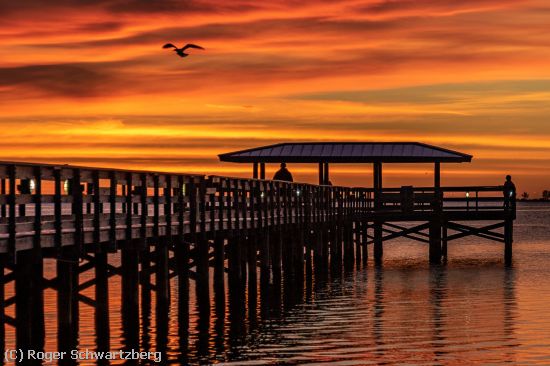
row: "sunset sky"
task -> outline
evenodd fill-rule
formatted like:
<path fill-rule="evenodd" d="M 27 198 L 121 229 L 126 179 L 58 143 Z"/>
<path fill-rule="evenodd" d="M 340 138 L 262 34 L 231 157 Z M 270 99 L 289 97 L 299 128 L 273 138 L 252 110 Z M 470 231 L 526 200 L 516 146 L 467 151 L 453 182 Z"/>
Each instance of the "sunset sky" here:
<path fill-rule="evenodd" d="M 509 172 L 520 189 L 536 196 L 550 185 L 550 3 L 546 0 L 389 0 L 231 1 L 61 0 L 50 6 L 39 0 L 0 1 L 0 116 L 3 160 L 36 161 L 213 174 L 250 175 L 250 166 L 217 162 L 218 153 L 285 141 L 421 141 L 475 155 L 472 164 L 445 165 L 443 169 L 443 184 L 501 184 Z M 430 181 L 430 166 L 399 166 L 385 168 L 385 184 L 422 183 Z M 371 185 L 370 166 L 336 166 L 331 169 L 336 184 Z M 180 45 L 190 42 L 206 47 L 206 51 L 192 50 L 185 60 L 160 47 L 168 41 Z M 300 180 L 315 181 L 315 166 L 289 166 Z"/>

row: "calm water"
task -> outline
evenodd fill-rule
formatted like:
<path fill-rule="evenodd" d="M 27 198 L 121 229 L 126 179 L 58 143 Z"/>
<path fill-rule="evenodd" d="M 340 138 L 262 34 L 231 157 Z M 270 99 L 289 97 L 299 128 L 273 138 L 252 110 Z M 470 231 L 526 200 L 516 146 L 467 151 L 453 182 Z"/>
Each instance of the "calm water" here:
<path fill-rule="evenodd" d="M 502 262 L 503 244 L 473 238 L 449 243 L 449 264 L 431 269 L 427 262 L 427 246 L 405 240 L 385 243 L 383 268 L 374 268 L 369 259 L 369 266 L 326 278 L 310 278 L 305 281 L 283 279 L 282 285 L 259 286 L 247 295 L 256 302 L 248 308 L 242 296 L 226 293 L 224 302 L 219 301 L 222 296 L 211 288 L 210 312 L 198 311 L 194 280 L 189 281 L 189 295 L 177 293 L 177 277 L 171 281 L 172 295 L 168 308 L 157 307 L 154 293 L 141 293 L 139 342 L 142 349 L 166 351 L 162 362 L 177 364 L 222 363 L 233 365 L 293 364 L 316 364 L 327 363 L 339 365 L 394 364 L 458 365 L 469 364 L 550 364 L 550 204 L 519 205 L 515 234 L 513 269 L 505 269 Z M 119 350 L 126 343 L 122 328 L 120 290 L 120 277 L 114 276 L 109 280 L 110 304 L 110 349 Z M 94 324 L 94 309 L 81 303 L 79 347 L 94 349 L 97 335 Z M 46 306 L 46 350 L 56 350 L 56 296 L 52 289 L 45 292 Z M 14 330 L 7 327 L 8 347 L 14 343 Z M 55 269 L 53 261 L 44 268 L 49 277 L 53 277 Z M 187 310 L 189 314 L 189 324 L 178 320 Z M 119 258 L 114 255 L 108 260 L 115 265 Z M 93 287 L 84 293 L 93 298 Z M 90 274 L 80 277 L 84 281 Z"/>

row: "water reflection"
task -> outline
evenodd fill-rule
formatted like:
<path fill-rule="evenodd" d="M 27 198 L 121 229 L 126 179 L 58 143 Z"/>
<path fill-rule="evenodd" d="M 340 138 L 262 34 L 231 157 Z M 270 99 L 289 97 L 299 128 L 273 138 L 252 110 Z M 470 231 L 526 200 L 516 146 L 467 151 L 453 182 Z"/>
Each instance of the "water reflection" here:
<path fill-rule="evenodd" d="M 504 306 L 503 323 L 504 346 L 503 351 L 504 361 L 512 363 L 516 362 L 516 355 L 515 348 L 520 346 L 517 341 L 515 331 L 516 333 L 516 322 L 518 318 L 517 309 L 516 288 L 516 273 L 514 268 L 507 267 L 504 271 L 503 276 L 503 302 Z"/>
<path fill-rule="evenodd" d="M 375 271 L 374 282 L 374 290 L 373 313 L 373 320 L 372 324 L 373 332 L 373 337 L 375 342 L 376 348 L 376 356 L 384 356 L 384 341 L 383 337 L 384 311 L 385 304 L 384 303 L 384 293 L 383 288 L 384 282 L 384 272 L 381 266 L 376 266 L 374 270 Z"/>
<path fill-rule="evenodd" d="M 97 253 L 95 263 L 97 283 L 95 287 L 96 303 L 93 320 L 94 333 L 86 334 L 87 324 L 81 322 L 78 328 L 60 321 L 59 346 L 65 349 L 82 344 L 95 344 L 98 350 L 111 350 L 118 347 L 118 332 L 113 326 L 120 317 L 121 342 L 124 349 L 163 352 L 163 363 L 190 364 L 207 364 L 221 362 L 238 365 L 244 362 L 294 364 L 306 362 L 338 362 L 351 365 L 409 362 L 414 364 L 485 363 L 523 363 L 530 347 L 547 356 L 540 348 L 549 342 L 525 341 L 525 334 L 517 330 L 530 321 L 548 331 L 550 326 L 537 317 L 550 316 L 543 300 L 537 302 L 537 287 L 524 286 L 523 299 L 529 299 L 537 314 L 522 309 L 517 285 L 532 278 L 533 267 L 526 272 L 520 262 L 513 268 L 503 268 L 502 263 L 483 259 L 451 260 L 444 266 L 428 266 L 423 258 L 416 261 L 388 260 L 381 266 L 363 266 L 355 260 L 352 268 L 330 264 L 324 269 L 307 260 L 304 270 L 282 271 L 276 265 L 273 273 L 257 267 L 253 249 L 265 244 L 260 237 L 230 238 L 228 258 L 214 256 L 214 261 L 225 261 L 227 271 L 218 266 L 201 273 L 177 264 L 190 253 L 176 251 L 173 266 L 157 266 L 170 259 L 165 251 L 121 251 L 120 262 L 124 269 L 120 284 L 112 281 L 101 268 L 118 259 L 118 255 Z M 74 312 L 74 284 L 68 280 L 65 291 L 60 291 L 58 306 Z M 58 261 L 58 271 L 74 279 L 75 263 Z M 539 278 L 529 286 L 547 286 L 549 280 Z M 214 240 L 210 245 L 218 252 L 224 241 Z M 537 272 L 545 269 L 544 263 L 533 261 Z M 175 272 L 171 281 L 169 273 L 159 269 L 169 267 Z M 106 294 L 120 293 L 120 303 Z M 113 304 L 120 307 L 120 313 L 109 311 Z M 486 257 L 491 258 L 495 254 L 489 251 Z M 107 360 L 96 364 L 107 365 Z"/>
<path fill-rule="evenodd" d="M 447 296 L 447 270 L 445 266 L 430 266 L 429 284 L 430 302 L 431 303 L 432 313 L 433 338 L 432 345 L 434 352 L 434 361 L 439 362 L 445 354 L 445 330 L 447 313 L 445 307 L 447 305 L 445 301 Z"/>

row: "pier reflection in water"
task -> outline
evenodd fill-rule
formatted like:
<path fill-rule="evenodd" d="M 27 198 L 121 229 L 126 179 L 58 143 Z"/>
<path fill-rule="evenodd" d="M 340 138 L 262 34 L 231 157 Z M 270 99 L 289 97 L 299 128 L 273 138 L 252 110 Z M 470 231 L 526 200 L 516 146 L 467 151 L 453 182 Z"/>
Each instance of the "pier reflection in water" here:
<path fill-rule="evenodd" d="M 348 364 L 380 363 L 407 360 L 414 363 L 445 363 L 452 360 L 467 359 L 478 362 L 493 361 L 515 361 L 515 332 L 517 315 L 515 269 L 504 268 L 500 263 L 452 263 L 447 266 L 428 267 L 421 259 L 415 263 L 390 260 L 382 267 L 352 267 L 330 272 L 309 270 L 300 275 L 294 273 L 268 278 L 260 270 L 246 273 L 244 278 L 233 278 L 224 273 L 211 271 L 207 287 L 201 287 L 197 277 L 173 277 L 166 289 L 156 278 L 157 274 L 144 276 L 143 266 L 140 277 L 129 275 L 118 278 L 100 278 L 93 292 L 98 296 L 95 309 L 81 302 L 78 309 L 72 309 L 71 316 L 79 316 L 79 321 L 68 325 L 69 329 L 54 329 L 55 307 L 61 308 L 64 303 L 52 303 L 46 293 L 46 334 L 58 334 L 57 344 L 47 337 L 46 350 L 85 348 L 101 350 L 133 349 L 162 352 L 164 362 L 187 364 L 226 362 L 237 364 L 254 360 L 260 363 L 298 363 L 308 361 L 344 361 Z M 114 254 L 108 257 L 110 263 L 122 262 L 137 269 L 134 257 Z M 53 260 L 46 262 L 46 273 L 53 268 Z M 61 299 L 71 295 L 69 291 L 62 294 Z M 71 264 L 59 261 L 58 267 Z"/>
<path fill-rule="evenodd" d="M 409 362 L 414 364 L 503 363 L 543 363 L 550 357 L 548 333 L 550 329 L 549 284 L 550 236 L 546 231 L 547 218 L 537 211 L 521 212 L 514 267 L 507 268 L 494 258 L 500 249 L 498 244 L 480 246 L 476 241 L 465 241 L 449 247 L 453 259 L 447 265 L 433 266 L 426 264 L 422 255 L 424 247 L 404 241 L 393 243 L 382 268 L 355 262 L 343 268 L 329 264 L 325 272 L 314 268 L 275 273 L 249 266 L 237 273 L 211 268 L 207 280 L 196 275 L 167 276 L 156 270 L 155 264 L 164 260 L 163 253 L 151 252 L 150 271 L 142 271 L 147 261 L 131 255 L 110 254 L 96 258 L 100 265 L 141 269 L 140 276 L 135 275 L 97 277 L 91 270 L 80 275 L 81 285 L 95 276 L 98 283 L 80 292 L 80 296 L 96 299 L 94 305 L 81 301 L 76 309 L 70 297 L 76 295 L 67 288 L 60 295 L 49 289 L 44 292 L 44 318 L 46 333 L 29 336 L 31 347 L 51 351 L 74 348 L 96 350 L 136 349 L 162 352 L 165 364 L 205 364 L 222 362 L 228 364 L 295 364 L 311 362 L 340 362 L 350 365 Z M 44 262 L 45 278 L 54 278 L 56 269 L 71 276 L 74 263 L 49 259 Z M 14 347 L 16 336 L 14 329 L 6 326 L 6 348 Z M 65 312 L 62 322 L 57 325 L 57 309 Z M 9 306 L 7 316 L 14 316 L 14 306 Z M 7 297 L 15 290 L 6 286 Z M 70 317 L 77 317 L 78 322 L 69 322 Z"/>

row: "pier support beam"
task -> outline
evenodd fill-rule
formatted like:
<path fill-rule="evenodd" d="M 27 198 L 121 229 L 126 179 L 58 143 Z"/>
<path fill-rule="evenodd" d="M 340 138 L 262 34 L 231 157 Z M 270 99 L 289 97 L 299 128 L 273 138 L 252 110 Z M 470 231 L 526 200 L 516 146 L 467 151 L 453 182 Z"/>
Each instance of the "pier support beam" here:
<path fill-rule="evenodd" d="M 78 337 L 79 312 L 78 295 L 79 274 L 78 261 L 78 257 L 75 246 L 61 249 L 60 257 L 57 261 L 57 272 L 58 284 L 57 288 L 58 292 L 57 304 L 58 330 L 58 349 L 60 352 L 64 351 L 69 352 L 76 348 Z"/>
<path fill-rule="evenodd" d="M 95 254 L 94 260 L 96 281 L 95 286 L 95 299 L 96 303 L 95 312 L 96 340 L 98 351 L 109 351 L 110 347 L 109 307 L 108 274 L 108 257 L 106 252 L 104 251 Z"/>
<path fill-rule="evenodd" d="M 447 260 L 448 232 L 447 223 L 444 223 L 442 227 L 442 238 L 441 255 L 445 263 Z"/>
<path fill-rule="evenodd" d="M 17 348 L 24 351 L 29 350 L 43 350 L 45 333 L 44 324 L 44 306 L 42 282 L 43 269 L 41 253 L 34 250 L 17 252 L 17 260 L 15 269 L 16 317 L 16 340 Z"/>
<path fill-rule="evenodd" d="M 139 346 L 139 262 L 139 252 L 132 248 L 123 248 L 121 255 L 122 287 L 122 302 L 121 307 L 124 344 L 126 350 L 137 349 Z"/>
<path fill-rule="evenodd" d="M 363 260 L 363 266 L 366 266 L 368 262 L 368 244 L 367 246 L 368 238 L 368 222 L 366 221 L 361 221 L 361 228 L 362 232 L 361 237 L 362 239 L 361 244 L 363 251 L 362 262 Z"/>
<path fill-rule="evenodd" d="M 176 263 L 178 298 L 178 334 L 179 338 L 178 347 L 181 356 L 178 360 L 183 364 L 188 364 L 189 334 L 189 253 L 189 242 L 185 241 L 182 232 L 177 238 L 174 252 Z"/>
<path fill-rule="evenodd" d="M 430 264 L 441 264 L 441 235 L 442 227 L 441 222 L 437 219 L 433 219 L 430 221 L 429 232 L 429 260 Z"/>
<path fill-rule="evenodd" d="M 168 247 L 166 242 L 161 240 L 156 243 L 155 250 L 155 263 L 156 261 L 155 270 L 155 280 L 157 301 L 161 300 L 166 303 L 170 303 L 170 294 L 169 271 L 168 263 L 169 259 Z"/>
<path fill-rule="evenodd" d="M 374 225 L 374 260 L 376 265 L 381 265 L 382 263 L 383 251 L 383 238 L 382 223 L 380 222 L 375 222 Z"/>
<path fill-rule="evenodd" d="M 196 255 L 195 259 L 196 267 L 196 293 L 198 320 L 197 325 L 199 339 L 198 343 L 199 353 L 204 354 L 208 351 L 208 342 L 210 322 L 210 307 L 209 262 L 209 243 L 207 239 L 203 237 L 198 240 L 195 246 L 195 251 Z"/>
<path fill-rule="evenodd" d="M 507 219 L 505 223 L 504 230 L 504 236 L 505 244 L 504 257 L 505 265 L 507 266 L 511 266 L 512 264 L 512 255 L 513 233 L 513 220 L 511 219 Z"/>

